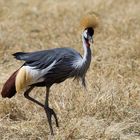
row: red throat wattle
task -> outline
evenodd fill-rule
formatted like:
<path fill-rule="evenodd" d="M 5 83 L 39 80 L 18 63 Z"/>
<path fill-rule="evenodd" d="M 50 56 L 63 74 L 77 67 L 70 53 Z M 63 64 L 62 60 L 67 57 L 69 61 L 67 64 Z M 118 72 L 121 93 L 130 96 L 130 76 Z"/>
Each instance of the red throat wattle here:
<path fill-rule="evenodd" d="M 89 39 L 88 41 L 86 38 L 86 46 L 89 47 L 90 47 Z"/>

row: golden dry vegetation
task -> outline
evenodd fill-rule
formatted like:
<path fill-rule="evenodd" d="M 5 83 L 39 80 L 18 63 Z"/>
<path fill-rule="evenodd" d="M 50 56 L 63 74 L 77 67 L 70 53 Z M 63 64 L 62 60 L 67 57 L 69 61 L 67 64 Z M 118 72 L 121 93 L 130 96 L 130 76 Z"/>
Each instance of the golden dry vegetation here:
<path fill-rule="evenodd" d="M 33 103 L 24 98 L 22 94 L 18 94 L 9 100 L 0 98 L 0 140 L 45 140 L 49 139 L 56 140 L 132 140 L 140 140 L 140 1 L 138 0 L 54 0 L 0 0 L 0 85 L 0 89 L 12 72 L 19 68 L 22 63 L 15 60 L 11 54 L 18 51 L 33 51 L 66 46 L 75 48 L 78 51 L 82 53 L 81 32 L 79 28 L 79 20 L 88 12 L 96 11 L 100 16 L 100 26 L 95 32 L 93 52 L 92 62 L 86 78 L 87 82 L 87 90 L 85 91 L 77 82 L 70 79 L 58 85 L 52 87 L 50 95 L 50 103 L 57 113 L 59 119 L 60 129 L 56 128 L 54 122 L 53 124 L 55 135 L 54 137 L 51 136 L 49 131 L 48 124 L 44 110 Z M 32 92 L 32 96 L 43 102 L 45 95 L 45 88 L 37 88 Z"/>

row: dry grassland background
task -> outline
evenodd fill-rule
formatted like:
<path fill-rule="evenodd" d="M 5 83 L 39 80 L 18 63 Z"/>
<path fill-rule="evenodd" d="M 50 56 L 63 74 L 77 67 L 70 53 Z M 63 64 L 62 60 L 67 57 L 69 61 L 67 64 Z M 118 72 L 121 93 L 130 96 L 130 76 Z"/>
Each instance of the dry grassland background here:
<path fill-rule="evenodd" d="M 82 16 L 89 12 L 94 11 L 98 13 L 101 19 L 100 26 L 95 32 L 92 62 L 86 78 L 87 82 L 87 92 L 75 81 L 75 82 L 71 79 L 52 87 L 50 95 L 50 102 L 51 106 L 57 113 L 59 119 L 60 129 L 56 128 L 54 122 L 53 124 L 55 136 L 51 137 L 45 113 L 43 109 L 23 97 L 23 94 L 19 94 L 10 99 L 2 99 L 0 96 L 0 140 L 45 140 L 49 139 L 56 140 L 140 140 L 140 1 L 138 0 L 55 0 L 0 0 L 0 89 L 12 72 L 19 68 L 22 63 L 15 60 L 11 54 L 18 51 L 34 51 L 59 47 L 72 47 L 83 54 L 81 38 L 81 32 L 79 29 L 79 23 Z M 32 92 L 32 96 L 43 102 L 45 95 L 45 88 L 37 88 Z"/>

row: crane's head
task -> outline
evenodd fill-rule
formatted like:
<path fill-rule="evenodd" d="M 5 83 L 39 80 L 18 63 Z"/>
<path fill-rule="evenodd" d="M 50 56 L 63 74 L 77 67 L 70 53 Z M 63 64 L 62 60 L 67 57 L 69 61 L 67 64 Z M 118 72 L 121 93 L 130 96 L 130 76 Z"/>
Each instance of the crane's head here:
<path fill-rule="evenodd" d="M 89 27 L 85 29 L 83 33 L 84 38 L 88 41 L 92 43 L 93 43 L 93 41 L 94 29 L 91 27 Z"/>
<path fill-rule="evenodd" d="M 81 20 L 81 26 L 83 31 L 84 29 L 83 33 L 83 37 L 89 42 L 93 43 L 93 41 L 94 29 L 98 26 L 98 22 L 99 22 L 97 14 L 93 12 L 94 13 L 90 13 Z"/>

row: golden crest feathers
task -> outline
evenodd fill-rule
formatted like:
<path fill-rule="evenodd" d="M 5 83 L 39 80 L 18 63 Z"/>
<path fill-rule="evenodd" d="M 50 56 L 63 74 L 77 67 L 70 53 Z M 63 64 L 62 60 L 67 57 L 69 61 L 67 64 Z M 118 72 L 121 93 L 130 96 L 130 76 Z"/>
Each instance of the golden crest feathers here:
<path fill-rule="evenodd" d="M 94 12 L 88 14 L 84 17 L 83 18 L 81 21 L 81 28 L 85 29 L 89 27 L 92 27 L 94 30 L 97 26 L 98 28 L 99 20 L 99 16 Z"/>

